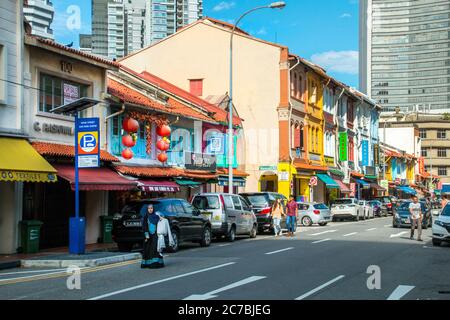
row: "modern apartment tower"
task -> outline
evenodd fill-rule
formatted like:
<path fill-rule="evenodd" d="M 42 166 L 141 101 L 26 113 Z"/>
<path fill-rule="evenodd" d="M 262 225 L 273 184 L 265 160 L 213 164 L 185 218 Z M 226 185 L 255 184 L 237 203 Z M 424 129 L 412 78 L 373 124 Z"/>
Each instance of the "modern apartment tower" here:
<path fill-rule="evenodd" d="M 113 58 L 120 58 L 151 44 L 161 40 L 174 33 L 180 28 L 195 21 L 203 17 L 203 9 L 202 0 L 92 0 L 92 53 L 98 55 Z"/>
<path fill-rule="evenodd" d="M 438 113 L 450 112 L 450 0 L 360 0 L 360 90 L 367 94 L 385 107 L 383 111 L 387 112 L 400 111 L 404 112 L 415 111 Z"/>
<path fill-rule="evenodd" d="M 53 4 L 51 0 L 26 0 L 23 10 L 24 16 L 31 26 L 31 33 L 37 36 L 54 40 L 53 30 L 50 27 L 54 17 L 54 9 Z"/>

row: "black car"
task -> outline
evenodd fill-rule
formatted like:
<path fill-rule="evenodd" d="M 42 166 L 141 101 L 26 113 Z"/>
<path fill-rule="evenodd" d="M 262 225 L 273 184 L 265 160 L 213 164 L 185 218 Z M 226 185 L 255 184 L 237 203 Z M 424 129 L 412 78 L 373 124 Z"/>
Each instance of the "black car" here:
<path fill-rule="evenodd" d="M 390 196 L 384 196 L 380 197 L 377 197 L 372 200 L 376 200 L 382 202 L 381 211 L 384 216 L 390 215 L 394 215 L 396 205 L 395 207 L 395 205 L 392 200 Z"/>
<path fill-rule="evenodd" d="M 122 210 L 121 215 L 114 220 L 112 233 L 113 239 L 118 245 L 119 251 L 128 252 L 132 250 L 133 246 L 137 244 L 142 245 L 144 238 L 144 234 L 142 230 L 142 217 L 146 214 L 148 204 L 152 204 L 156 213 L 168 219 L 175 244 L 171 249 L 172 252 L 177 251 L 180 243 L 186 241 L 197 242 L 202 246 L 206 247 L 210 245 L 211 241 L 211 225 L 209 219 L 201 215 L 199 210 L 195 209 L 191 204 L 184 200 L 180 199 L 151 199 L 147 200 L 134 201 L 127 204 Z"/>
<path fill-rule="evenodd" d="M 405 201 L 400 203 L 393 218 L 393 228 L 406 227 L 411 227 L 410 214 L 409 207 L 412 201 Z M 424 202 L 419 202 L 421 206 L 423 215 L 422 227 L 425 229 L 432 227 L 433 222 L 432 219 L 431 209 L 427 207 Z"/>
<path fill-rule="evenodd" d="M 286 211 L 287 198 L 283 195 L 279 193 L 269 192 L 255 192 L 253 193 L 241 193 L 240 195 L 246 199 L 247 201 L 251 203 L 254 212 L 257 218 L 258 225 L 258 229 L 259 233 L 267 231 L 274 233 L 274 229 L 273 222 L 271 216 L 271 209 L 274 203 L 277 199 L 281 199 L 284 209 L 285 214 Z M 281 227 L 285 229 L 286 227 L 286 217 L 283 217 L 281 223 Z M 295 230 L 297 226 L 295 222 Z"/>

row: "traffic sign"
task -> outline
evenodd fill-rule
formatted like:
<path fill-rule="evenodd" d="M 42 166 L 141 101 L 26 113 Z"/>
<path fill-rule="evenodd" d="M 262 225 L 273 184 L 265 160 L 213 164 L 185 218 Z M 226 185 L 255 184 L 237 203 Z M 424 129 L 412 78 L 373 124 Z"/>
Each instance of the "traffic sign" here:
<path fill-rule="evenodd" d="M 311 186 L 317 186 L 318 182 L 318 178 L 315 176 L 313 177 L 311 177 L 309 184 Z"/>
<path fill-rule="evenodd" d="M 100 148 L 99 141 L 100 143 L 99 124 L 99 118 L 82 118 L 77 121 L 77 143 L 78 147 L 77 149 L 78 153 L 77 162 L 79 168 L 94 168 L 100 166 Z"/>

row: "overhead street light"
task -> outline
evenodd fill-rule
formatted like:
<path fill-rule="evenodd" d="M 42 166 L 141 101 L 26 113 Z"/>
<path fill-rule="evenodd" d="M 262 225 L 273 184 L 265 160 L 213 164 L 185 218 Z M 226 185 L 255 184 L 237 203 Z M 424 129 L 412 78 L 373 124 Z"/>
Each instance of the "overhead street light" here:
<path fill-rule="evenodd" d="M 282 1 L 274 2 L 268 5 L 256 7 L 247 11 L 240 16 L 237 21 L 234 25 L 230 38 L 230 68 L 229 91 L 229 98 L 228 107 L 229 117 L 228 140 L 228 169 L 229 179 L 228 186 L 230 194 L 233 194 L 233 169 L 234 147 L 233 117 L 233 39 L 235 31 L 240 21 L 247 15 L 257 10 L 262 9 L 283 9 L 286 5 L 286 3 Z"/>

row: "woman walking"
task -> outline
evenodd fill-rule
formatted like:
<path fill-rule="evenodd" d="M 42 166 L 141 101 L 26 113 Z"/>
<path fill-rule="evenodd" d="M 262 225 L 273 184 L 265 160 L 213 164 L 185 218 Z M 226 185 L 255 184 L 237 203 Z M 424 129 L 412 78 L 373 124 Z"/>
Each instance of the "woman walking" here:
<path fill-rule="evenodd" d="M 282 231 L 281 228 L 281 222 L 282 216 L 285 216 L 283 207 L 281 203 L 281 199 L 277 199 L 274 203 L 272 207 L 271 213 L 273 222 L 273 226 L 275 235 L 275 237 L 280 236 Z"/>
<path fill-rule="evenodd" d="M 162 219 L 159 215 L 154 212 L 154 208 L 152 204 L 149 204 L 148 206 L 146 215 L 143 218 L 142 225 L 145 238 L 143 246 L 143 257 L 141 265 L 141 268 L 160 268 L 164 267 L 163 257 L 158 251 L 158 239 L 157 228 L 158 224 Z"/>

